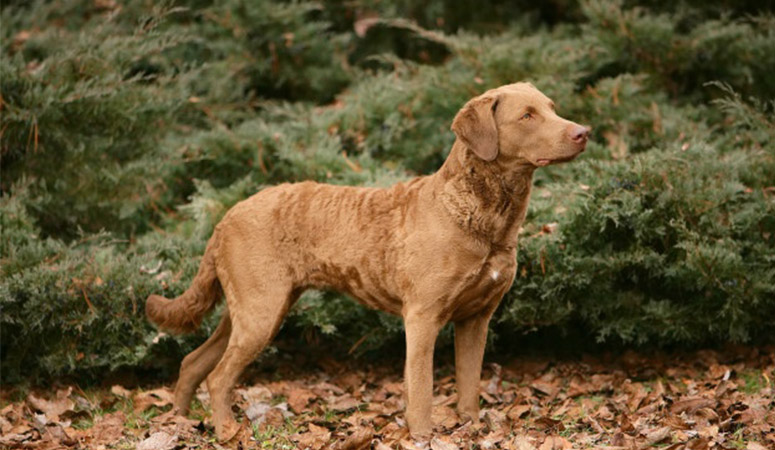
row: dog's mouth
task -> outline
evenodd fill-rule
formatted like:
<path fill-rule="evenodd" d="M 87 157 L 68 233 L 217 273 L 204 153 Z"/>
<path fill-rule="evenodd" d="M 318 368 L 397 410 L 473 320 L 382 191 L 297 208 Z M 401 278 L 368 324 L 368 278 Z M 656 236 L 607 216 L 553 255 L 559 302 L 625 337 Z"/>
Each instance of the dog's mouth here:
<path fill-rule="evenodd" d="M 571 155 L 557 158 L 540 158 L 535 161 L 535 165 L 539 167 L 543 167 L 548 165 L 553 164 L 561 163 L 570 161 L 576 158 L 579 154 L 583 153 L 586 149 L 586 139 L 583 144 L 578 147 L 576 153 Z"/>
<path fill-rule="evenodd" d="M 536 163 L 537 166 L 542 167 L 553 164 L 561 163 L 570 161 L 576 158 L 580 152 L 579 153 L 566 157 L 552 159 L 542 158 L 537 160 Z"/>

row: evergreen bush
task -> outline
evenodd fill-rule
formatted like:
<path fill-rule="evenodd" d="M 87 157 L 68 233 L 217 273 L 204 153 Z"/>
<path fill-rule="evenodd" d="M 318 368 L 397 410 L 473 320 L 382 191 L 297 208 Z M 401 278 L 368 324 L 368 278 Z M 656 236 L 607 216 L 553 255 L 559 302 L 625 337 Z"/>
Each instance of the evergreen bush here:
<path fill-rule="evenodd" d="M 139 0 L 120 4 L 66 0 L 4 6 L 0 19 L 1 206 L 0 333 L 3 382 L 71 374 L 99 375 L 110 369 L 142 368 L 174 373 L 179 357 L 204 339 L 218 317 L 211 317 L 198 334 L 176 338 L 160 334 L 144 319 L 143 302 L 150 292 L 175 297 L 187 287 L 215 224 L 230 206 L 270 184 L 311 179 L 328 183 L 383 186 L 438 169 L 454 140 L 449 123 L 466 100 L 493 86 L 528 79 L 557 101 L 559 114 L 595 128 L 588 151 L 574 163 L 539 170 L 519 250 L 517 280 L 493 320 L 494 345 L 506 350 L 520 345 L 531 332 L 584 330 L 586 339 L 622 345 L 683 346 L 771 340 L 775 326 L 775 125 L 771 69 L 775 64 L 772 12 L 748 2 L 726 9 L 691 1 L 672 5 L 618 0 L 554 1 L 555 13 L 531 9 L 509 15 L 498 2 L 482 2 L 476 14 L 459 14 L 445 1 L 427 1 L 425 10 L 407 2 L 170 2 L 157 7 Z M 334 292 L 308 292 L 293 309 L 279 337 L 287 342 L 333 343 L 358 352 L 402 347 L 401 320 L 363 308 Z M 367 59 L 379 64 L 349 65 L 364 47 L 353 25 L 362 17 L 376 17 L 393 24 L 408 18 L 436 31 L 435 42 L 451 53 L 441 62 L 414 58 L 381 42 Z M 449 328 L 441 335 L 442 346 L 449 343 Z"/>

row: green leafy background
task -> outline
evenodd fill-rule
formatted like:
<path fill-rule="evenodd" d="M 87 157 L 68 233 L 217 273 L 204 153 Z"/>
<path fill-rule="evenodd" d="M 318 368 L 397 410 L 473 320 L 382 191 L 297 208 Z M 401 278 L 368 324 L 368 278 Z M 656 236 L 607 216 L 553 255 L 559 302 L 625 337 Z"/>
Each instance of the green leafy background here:
<path fill-rule="evenodd" d="M 152 292 L 174 297 L 188 286 L 213 226 L 230 206 L 270 184 L 311 179 L 327 183 L 383 186 L 438 169 L 452 144 L 451 119 L 466 100 L 493 86 L 529 79 L 557 102 L 559 114 L 595 128 L 587 153 L 574 163 L 540 170 L 520 244 L 518 277 L 492 321 L 492 345 L 500 352 L 518 351 L 550 336 L 559 344 L 586 342 L 610 346 L 690 347 L 771 340 L 775 329 L 775 9 L 770 1 L 673 2 L 608 0 L 490 1 L 242 1 L 63 1 L 5 2 L 0 18 L 1 176 L 0 362 L 3 382 L 34 381 L 62 375 L 94 377 L 111 370 L 143 370 L 166 376 L 175 371 L 178 360 L 212 330 L 217 314 L 195 336 L 162 336 L 144 319 L 144 299 Z M 334 292 L 310 292 L 294 307 L 278 339 L 301 352 L 316 348 L 366 357 L 403 347 L 401 320 L 362 307 Z M 446 328 L 439 343 L 444 349 L 452 332 Z"/>

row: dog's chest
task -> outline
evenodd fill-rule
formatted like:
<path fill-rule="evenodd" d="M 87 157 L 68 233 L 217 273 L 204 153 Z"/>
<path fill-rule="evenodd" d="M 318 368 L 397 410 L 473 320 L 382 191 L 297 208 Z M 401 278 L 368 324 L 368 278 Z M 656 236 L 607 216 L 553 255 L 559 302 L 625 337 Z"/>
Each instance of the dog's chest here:
<path fill-rule="evenodd" d="M 451 299 L 451 320 L 458 320 L 495 306 L 512 285 L 516 272 L 516 256 L 514 251 L 501 251 L 488 256 L 480 267 L 472 269 L 468 276 L 462 278 L 462 284 L 456 299 Z"/>

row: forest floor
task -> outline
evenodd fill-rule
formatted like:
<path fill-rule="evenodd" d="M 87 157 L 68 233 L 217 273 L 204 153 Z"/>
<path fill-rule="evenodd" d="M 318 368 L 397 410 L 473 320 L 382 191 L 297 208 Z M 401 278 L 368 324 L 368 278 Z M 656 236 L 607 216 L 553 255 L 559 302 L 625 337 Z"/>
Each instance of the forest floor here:
<path fill-rule="evenodd" d="M 171 387 L 142 385 L 131 389 L 118 384 L 84 388 L 71 384 L 36 390 L 3 387 L 0 415 L 0 448 L 181 450 L 198 448 L 361 449 L 496 449 L 541 450 L 599 448 L 620 449 L 735 449 L 762 450 L 775 448 L 775 346 L 668 354 L 662 353 L 583 356 L 572 360 L 530 357 L 484 364 L 480 424 L 461 421 L 455 412 L 454 367 L 448 363 L 437 364 L 433 415 L 436 431 L 429 442 L 412 441 L 405 424 L 400 362 L 381 366 L 358 366 L 355 359 L 346 363 L 324 356 L 314 362 L 288 361 L 271 369 L 252 368 L 234 393 L 234 410 L 244 425 L 241 441 L 220 444 L 214 439 L 207 392 L 200 387 L 190 415 L 186 419 L 171 415 Z"/>

